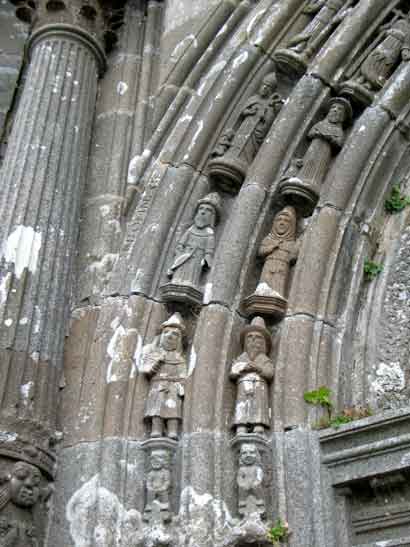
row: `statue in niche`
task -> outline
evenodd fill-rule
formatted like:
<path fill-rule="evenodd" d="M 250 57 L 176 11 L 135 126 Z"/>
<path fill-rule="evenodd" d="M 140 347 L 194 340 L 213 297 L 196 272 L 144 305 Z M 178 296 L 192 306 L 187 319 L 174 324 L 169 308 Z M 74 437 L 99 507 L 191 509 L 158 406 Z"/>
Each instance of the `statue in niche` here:
<path fill-rule="evenodd" d="M 174 262 L 166 273 L 172 281 L 161 287 L 161 294 L 166 301 L 180 301 L 195 305 L 201 305 L 203 298 L 203 293 L 200 287 L 202 274 L 211 268 L 215 249 L 215 234 L 214 229 L 220 215 L 221 207 L 221 199 L 217 193 L 211 193 L 198 201 L 195 213 L 193 225 L 182 235 L 176 247 Z"/>
<path fill-rule="evenodd" d="M 296 233 L 297 221 L 296 211 L 293 206 L 288 206 L 277 213 L 274 219 L 270 233 L 263 240 L 258 251 L 258 256 L 264 258 L 264 265 L 259 283 L 254 293 L 243 302 L 248 313 L 259 313 L 280 318 L 285 314 L 287 305 L 286 292 L 290 269 L 290 265 L 296 261 L 297 255 Z"/>
<path fill-rule="evenodd" d="M 38 547 L 39 543 L 37 538 L 35 524 L 32 512 L 35 506 L 41 502 L 45 502 L 51 493 L 51 489 L 47 488 L 41 488 L 42 474 L 36 467 L 23 461 L 19 461 L 13 465 L 10 474 L 2 474 L 0 477 L 0 543 L 1 547 Z"/>
<path fill-rule="evenodd" d="M 328 170 L 333 156 L 339 152 L 345 142 L 345 127 L 351 123 L 353 114 L 350 103 L 345 99 L 337 97 L 330 100 L 326 117 L 312 127 L 308 134 L 308 138 L 311 142 L 303 158 L 303 164 L 296 176 L 282 180 L 279 187 L 282 194 L 290 204 L 294 205 L 300 211 L 303 216 L 309 216 L 313 211 L 319 197 L 320 189 Z"/>
<path fill-rule="evenodd" d="M 271 338 L 264 321 L 261 317 L 255 317 L 241 332 L 240 337 L 241 345 L 244 351 L 233 363 L 230 372 L 230 378 L 237 383 L 237 394 L 233 424 L 237 434 L 245 434 L 249 432 L 263 435 L 270 425 L 269 406 L 269 384 L 272 380 L 274 375 L 274 366 L 272 361 L 268 356 L 271 349 Z"/>
<path fill-rule="evenodd" d="M 340 93 L 345 96 L 351 97 L 358 103 L 364 106 L 370 105 L 373 99 L 375 92 L 381 90 L 396 68 L 399 64 L 401 60 L 406 61 L 410 61 L 410 14 L 406 18 L 401 14 L 401 18 L 395 18 L 388 26 L 383 28 L 378 45 L 367 54 L 358 71 L 357 75 L 342 85 Z"/>
<path fill-rule="evenodd" d="M 265 503 L 263 491 L 263 486 L 264 472 L 262 464 L 261 454 L 255 444 L 246 443 L 241 445 L 239 456 L 239 464 L 237 476 L 238 494 L 238 511 L 241 517 L 245 519 L 257 515 L 261 518 L 265 513 Z"/>
<path fill-rule="evenodd" d="M 183 339 L 185 332 L 183 320 L 179 313 L 175 313 L 172 317 L 162 324 L 159 338 L 147 347 L 143 353 L 141 370 L 150 380 L 150 386 L 148 396 L 145 404 L 144 419 L 151 424 L 151 438 L 163 437 L 165 428 L 167 437 L 177 440 L 179 425 L 182 420 L 182 407 L 184 395 L 184 384 L 187 372 L 186 360 L 183 351 Z"/>
<path fill-rule="evenodd" d="M 170 519 L 170 511 L 169 496 L 171 487 L 170 454 L 168 450 L 162 449 L 156 449 L 151 452 L 150 461 L 150 470 L 147 475 L 146 482 L 146 503 L 144 513 L 144 518 L 149 521 L 155 511 L 155 504 L 162 518 L 162 522 Z"/>
<path fill-rule="evenodd" d="M 277 85 L 277 78 L 274 72 L 264 77 L 258 93 L 248 99 L 234 124 L 234 126 L 222 135 L 210 157 L 208 168 L 211 179 L 224 190 L 233 193 L 237 192 L 246 176 L 248 168 L 253 161 L 284 101 L 280 95 L 275 92 Z"/>
<path fill-rule="evenodd" d="M 295 73 L 300 77 L 305 71 L 309 61 L 329 37 L 340 22 L 344 20 L 351 12 L 350 4 L 352 4 L 352 0 L 310 0 L 303 9 L 303 13 L 313 18 L 304 29 L 304 30 L 292 38 L 288 44 L 286 49 L 279 49 L 274 56 L 275 60 L 280 68 L 286 72 Z"/>

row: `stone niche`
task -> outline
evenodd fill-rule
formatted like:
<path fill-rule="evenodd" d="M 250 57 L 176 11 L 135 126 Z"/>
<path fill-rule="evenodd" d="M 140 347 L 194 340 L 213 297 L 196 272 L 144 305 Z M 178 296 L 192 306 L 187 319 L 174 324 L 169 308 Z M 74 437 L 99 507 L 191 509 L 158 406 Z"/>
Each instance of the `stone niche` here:
<path fill-rule="evenodd" d="M 401 542 L 405 538 L 406 544 L 410 545 L 406 540 L 410 540 L 410 485 L 409 481 L 410 471 L 392 473 L 381 477 L 374 477 L 368 480 L 357 482 L 350 487 L 352 545 L 372 545 L 377 541 L 387 541 L 394 542 L 390 545 L 403 545 L 403 543 L 396 543 L 399 537 Z"/>
<path fill-rule="evenodd" d="M 410 546 L 410 443 L 408 434 L 410 422 L 410 411 L 408 407 L 399 413 L 386 412 L 383 417 L 371 417 L 354 424 L 350 424 L 335 431 L 328 430 L 320 435 L 322 451 L 323 476 L 329 487 L 329 502 L 336 524 L 336 547 L 379 547 Z"/>

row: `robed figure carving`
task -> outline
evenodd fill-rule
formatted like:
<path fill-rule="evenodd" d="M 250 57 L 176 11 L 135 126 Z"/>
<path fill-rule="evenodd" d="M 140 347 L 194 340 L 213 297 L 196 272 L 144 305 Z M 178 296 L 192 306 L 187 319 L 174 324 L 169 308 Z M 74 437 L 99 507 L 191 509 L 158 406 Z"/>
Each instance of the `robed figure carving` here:
<path fill-rule="evenodd" d="M 272 380 L 274 375 L 274 365 L 268 355 L 271 349 L 271 338 L 264 321 L 261 317 L 256 317 L 242 330 L 240 335 L 241 345 L 244 351 L 231 365 L 230 378 L 237 383 L 237 393 L 233 424 L 237 434 L 255 433 L 263 435 L 270 425 L 269 406 L 269 384 Z"/>
<path fill-rule="evenodd" d="M 165 434 L 172 439 L 177 439 L 179 426 L 182 420 L 182 409 L 184 394 L 184 385 L 187 372 L 186 360 L 183 351 L 183 339 L 185 332 L 185 328 L 182 318 L 179 313 L 175 313 L 172 317 L 162 324 L 160 336 L 151 344 L 145 348 L 142 358 L 141 370 L 150 380 L 149 392 L 145 403 L 144 418 L 151 427 L 150 438 L 161 437 Z"/>
<path fill-rule="evenodd" d="M 284 71 L 290 73 L 294 73 L 299 76 L 304 73 L 310 60 L 330 36 L 335 29 L 345 18 L 351 11 L 350 4 L 352 4 L 352 0 L 310 0 L 304 8 L 302 13 L 312 18 L 305 28 L 288 42 L 286 49 L 279 49 L 274 56 L 275 60 L 280 68 Z"/>
<path fill-rule="evenodd" d="M 277 85 L 276 73 L 271 73 L 264 77 L 258 93 L 248 99 L 235 122 L 232 128 L 223 133 L 211 155 L 208 167 L 210 177 L 220 188 L 231 193 L 236 193 L 240 188 L 248 170 L 265 138 L 284 101 L 280 95 L 275 92 Z"/>
<path fill-rule="evenodd" d="M 287 304 L 286 294 L 291 264 L 295 262 L 297 257 L 296 231 L 297 225 L 297 218 L 295 209 L 291 206 L 287 206 L 276 214 L 269 234 L 263 239 L 258 251 L 258 256 L 264 259 L 264 263 L 260 280 L 254 293 L 243 301 L 244 308 L 248 314 L 260 313 L 262 315 L 275 316 L 280 320 L 286 312 Z"/>
<path fill-rule="evenodd" d="M 395 19 L 386 27 L 382 29 L 377 46 L 372 48 L 367 54 L 355 75 L 349 80 L 342 85 L 340 93 L 345 96 L 350 97 L 358 103 L 364 106 L 370 105 L 374 97 L 374 93 L 382 89 L 385 84 L 402 60 L 405 61 L 410 61 L 410 14 L 409 16 Z"/>
<path fill-rule="evenodd" d="M 303 164 L 297 175 L 293 177 L 283 179 L 280 185 L 280 191 L 289 203 L 295 206 L 305 216 L 310 216 L 317 202 L 322 184 L 326 176 L 333 157 L 341 150 L 345 140 L 345 127 L 351 123 L 352 117 L 352 109 L 349 102 L 345 99 L 337 97 L 330 100 L 326 117 L 311 128 L 308 134 L 310 143 L 303 159 Z"/>
<path fill-rule="evenodd" d="M 203 273 L 211 268 L 215 249 L 215 225 L 219 219 L 221 207 L 221 199 L 217 193 L 211 193 L 198 201 L 195 213 L 193 225 L 182 235 L 176 247 L 174 260 L 167 273 L 171 281 L 161 287 L 161 294 L 166 301 L 178 301 L 200 306 L 203 299 L 201 284 Z"/>
<path fill-rule="evenodd" d="M 14 464 L 9 474 L 0 474 L 0 547 L 39 547 L 40 543 L 37 534 L 33 512 L 36 505 L 46 501 L 51 493 L 51 489 L 47 487 L 43 489 L 40 485 L 42 481 L 42 474 L 36 467 L 20 460 Z"/>

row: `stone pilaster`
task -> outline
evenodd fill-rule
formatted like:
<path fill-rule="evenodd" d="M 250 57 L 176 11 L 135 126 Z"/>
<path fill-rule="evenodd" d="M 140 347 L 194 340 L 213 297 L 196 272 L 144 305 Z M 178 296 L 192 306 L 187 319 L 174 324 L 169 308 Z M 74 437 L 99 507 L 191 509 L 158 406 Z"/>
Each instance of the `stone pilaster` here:
<path fill-rule="evenodd" d="M 98 74 L 103 71 L 105 59 L 96 28 L 100 15 L 91 11 L 80 22 L 69 14 L 81 14 L 82 2 L 70 2 L 70 10 L 63 8 L 64 2 L 42 2 L 36 14 L 34 29 L 28 44 L 29 63 L 25 85 L 18 107 L 2 171 L 0 188 L 1 246 L 0 267 L 0 429 L 7 433 L 0 436 L 0 455 L 33 463 L 51 478 L 54 470 L 55 416 L 70 292 L 71 268 L 75 251 L 79 221 L 79 206 L 86 170 L 96 98 Z M 48 9 L 51 5 L 60 9 Z"/>

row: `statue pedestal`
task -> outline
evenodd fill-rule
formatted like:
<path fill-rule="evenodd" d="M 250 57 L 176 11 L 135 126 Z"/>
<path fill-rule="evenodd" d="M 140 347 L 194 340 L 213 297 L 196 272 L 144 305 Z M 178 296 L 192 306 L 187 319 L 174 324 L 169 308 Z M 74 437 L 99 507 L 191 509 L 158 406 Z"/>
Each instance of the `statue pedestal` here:
<path fill-rule="evenodd" d="M 286 202 L 295 207 L 300 214 L 304 217 L 311 216 L 319 198 L 319 187 L 311 181 L 305 181 L 297 177 L 292 177 L 284 180 L 279 186 L 279 193 L 285 198 Z"/>
<path fill-rule="evenodd" d="M 227 154 L 227 155 L 214 158 L 208 162 L 208 171 L 210 179 L 222 190 L 231 194 L 236 194 L 238 193 L 247 174 L 248 164 L 239 158 Z"/>
<path fill-rule="evenodd" d="M 301 77 L 306 71 L 308 64 L 303 54 L 299 54 L 291 50 L 287 49 L 279 49 L 274 55 L 274 59 L 279 69 L 284 73 L 290 76 L 295 77 Z"/>
<path fill-rule="evenodd" d="M 160 292 L 162 299 L 166 302 L 180 302 L 192 306 L 197 307 L 202 305 L 203 299 L 203 293 L 192 285 L 183 285 L 170 282 L 160 287 Z"/>
<path fill-rule="evenodd" d="M 249 443 L 257 445 L 259 449 L 266 450 L 269 448 L 269 442 L 266 436 L 261 434 L 255 433 L 240 433 L 235 435 L 231 442 L 231 447 L 239 449 L 242 444 L 249 444 Z"/>
<path fill-rule="evenodd" d="M 287 307 L 287 300 L 279 295 L 276 296 L 262 295 L 254 293 L 242 300 L 242 306 L 246 315 L 248 316 L 259 315 L 271 317 L 275 317 L 277 320 L 281 320 L 285 315 Z"/>
<path fill-rule="evenodd" d="M 339 94 L 344 97 L 351 100 L 355 104 L 362 108 L 366 108 L 372 104 L 374 97 L 374 93 L 366 88 L 362 85 L 358 83 L 353 80 L 350 80 L 343 83 L 340 89 Z"/>
<path fill-rule="evenodd" d="M 141 443 L 141 446 L 143 450 L 149 451 L 161 449 L 164 450 L 169 450 L 176 451 L 178 446 L 178 442 L 168 437 L 154 437 L 146 440 Z"/>

